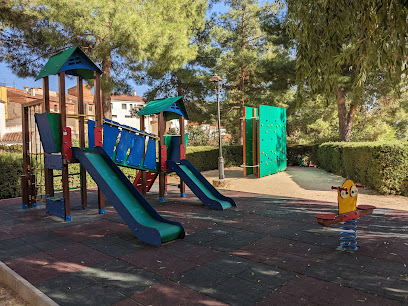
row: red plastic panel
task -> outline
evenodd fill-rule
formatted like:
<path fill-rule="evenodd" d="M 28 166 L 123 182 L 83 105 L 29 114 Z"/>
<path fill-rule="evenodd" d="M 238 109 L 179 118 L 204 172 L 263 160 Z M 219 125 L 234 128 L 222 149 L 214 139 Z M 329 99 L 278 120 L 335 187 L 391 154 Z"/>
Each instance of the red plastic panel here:
<path fill-rule="evenodd" d="M 181 144 L 183 145 L 180 145 L 180 159 L 186 159 L 186 149 L 185 144 Z"/>
<path fill-rule="evenodd" d="M 63 155 L 63 159 L 72 159 L 72 145 L 71 132 L 71 128 L 69 127 L 65 127 L 64 126 L 62 135 L 63 143 L 62 151 Z"/>
<path fill-rule="evenodd" d="M 323 213 L 319 214 L 316 214 L 315 217 L 321 219 L 328 220 L 332 220 L 336 218 L 337 216 L 337 214 L 333 213 Z"/>
<path fill-rule="evenodd" d="M 342 215 L 342 222 L 348 221 L 349 220 L 356 219 L 360 217 L 360 212 L 356 210 L 357 211 L 353 211 Z"/>
<path fill-rule="evenodd" d="M 160 152 L 160 162 L 161 170 L 165 170 L 167 167 L 167 149 L 166 145 L 161 145 Z"/>
<path fill-rule="evenodd" d="M 158 175 L 158 173 L 149 171 L 146 171 L 146 192 L 149 192 L 154 182 Z M 137 188 L 139 192 L 142 192 L 142 182 L 141 171 L 139 171 L 134 181 L 133 180 L 133 185 Z"/>
<path fill-rule="evenodd" d="M 357 208 L 361 210 L 375 209 L 377 207 L 370 205 L 358 205 Z"/>
<path fill-rule="evenodd" d="M 96 146 L 103 146 L 102 139 L 102 128 L 100 127 L 95 127 L 94 131 L 95 145 Z"/>

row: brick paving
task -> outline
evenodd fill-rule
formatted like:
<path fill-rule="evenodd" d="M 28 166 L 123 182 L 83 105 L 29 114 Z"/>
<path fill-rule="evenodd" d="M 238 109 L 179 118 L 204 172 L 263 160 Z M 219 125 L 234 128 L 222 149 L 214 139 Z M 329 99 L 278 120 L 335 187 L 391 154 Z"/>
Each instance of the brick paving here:
<path fill-rule="evenodd" d="M 225 211 L 213 211 L 206 208 L 189 192 L 181 199 L 175 186 L 170 186 L 166 203 L 159 203 L 154 189 L 147 197 L 149 201 L 163 217 L 182 222 L 186 231 L 186 239 L 169 242 L 159 248 L 151 246 L 137 240 L 112 207 L 107 204 L 105 215 L 97 215 L 96 190 L 89 190 L 89 210 L 80 210 L 79 193 L 72 192 L 72 222 L 67 223 L 58 218 L 45 215 L 44 204 L 32 210 L 21 210 L 20 199 L 0 200 L 0 260 L 30 282 L 60 305 L 256 305 L 328 305 L 364 304 L 371 305 L 408 305 L 408 211 L 377 209 L 373 215 L 362 217 L 358 222 L 358 251 L 353 253 L 337 251 L 340 226 L 322 227 L 315 222 L 314 213 L 335 210 L 337 204 L 224 190 L 223 194 L 234 198 L 238 206 Z"/>

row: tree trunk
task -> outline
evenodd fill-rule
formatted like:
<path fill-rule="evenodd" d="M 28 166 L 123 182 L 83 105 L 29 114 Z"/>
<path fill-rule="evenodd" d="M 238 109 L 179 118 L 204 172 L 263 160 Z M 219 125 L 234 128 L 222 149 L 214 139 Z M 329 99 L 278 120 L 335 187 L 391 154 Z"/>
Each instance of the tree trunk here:
<path fill-rule="evenodd" d="M 240 97 L 239 96 L 240 102 L 240 111 L 238 112 L 239 120 L 238 143 L 239 145 L 243 145 L 243 120 L 240 119 L 244 116 L 244 114 L 243 109 L 245 105 L 245 81 L 246 73 L 244 65 L 244 63 L 242 63 L 240 69 L 239 83 Z M 241 46 L 242 50 L 246 49 L 246 39 L 245 35 L 246 19 L 246 7 L 245 4 L 242 10 L 241 29 L 241 36 L 242 42 Z"/>
<path fill-rule="evenodd" d="M 338 87 L 336 94 L 338 110 L 339 126 L 340 140 L 342 141 L 349 142 L 351 137 L 351 131 L 352 129 L 354 116 L 356 112 L 358 103 L 351 103 L 350 109 L 347 113 L 346 102 L 346 96 L 344 87 Z"/>
<path fill-rule="evenodd" d="M 105 56 L 103 60 L 102 61 L 102 74 L 101 78 L 102 96 L 101 94 L 102 99 L 103 113 L 105 118 L 110 119 L 112 119 L 111 104 L 111 88 L 110 84 L 111 66 L 112 66 L 111 62 L 111 58 L 110 54 L 106 56 Z"/>
<path fill-rule="evenodd" d="M 238 137 L 238 143 L 239 145 L 243 145 L 243 120 L 240 119 L 245 115 L 243 113 L 243 109 L 245 105 L 245 101 L 244 92 L 245 88 L 244 77 L 241 72 L 240 81 L 240 89 L 241 93 L 240 98 L 240 109 L 238 113 L 239 126 Z"/>
<path fill-rule="evenodd" d="M 177 83 L 177 92 L 178 96 L 182 96 L 182 85 L 181 81 L 177 75 L 176 73 Z"/>

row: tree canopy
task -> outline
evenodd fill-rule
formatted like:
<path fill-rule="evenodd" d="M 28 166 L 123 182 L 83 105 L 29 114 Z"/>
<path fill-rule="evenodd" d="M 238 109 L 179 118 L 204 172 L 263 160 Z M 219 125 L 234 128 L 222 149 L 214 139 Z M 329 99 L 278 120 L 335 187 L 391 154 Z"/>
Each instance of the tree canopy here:
<path fill-rule="evenodd" d="M 362 86 L 371 75 L 378 70 L 387 72 L 387 78 L 395 80 L 399 83 L 401 75 L 407 71 L 407 65 L 408 47 L 407 43 L 408 33 L 407 29 L 408 7 L 404 1 L 395 1 L 391 0 L 381 1 L 373 0 L 363 1 L 341 0 L 337 1 L 323 0 L 311 0 L 301 1 L 287 0 L 289 28 L 296 45 L 298 83 L 305 82 L 313 89 L 319 89 L 323 87 L 329 91 L 333 91 L 342 82 L 341 78 L 335 77 L 344 75 L 344 71 L 352 71 L 355 75 L 352 84 L 355 88 Z"/>
<path fill-rule="evenodd" d="M 205 12 L 207 5 L 206 0 L 191 1 L 187 0 L 155 0 L 151 1 L 129 0 L 124 1 L 98 0 L 81 1 L 77 0 L 28 0 L 23 3 L 19 1 L 10 1 L 4 6 L 14 15 L 1 15 L 2 23 L 9 28 L 2 32 L 3 60 L 13 63 L 12 67 L 21 75 L 28 75 L 37 73 L 36 65 L 30 65 L 34 70 L 22 69 L 22 62 L 33 62 L 38 57 L 49 57 L 50 53 L 60 50 L 73 45 L 78 45 L 85 49 L 89 56 L 97 62 L 101 63 L 103 72 L 102 81 L 104 112 L 109 115 L 110 111 L 110 93 L 116 86 L 126 91 L 127 80 L 129 76 L 129 68 L 147 61 L 154 61 L 162 70 L 177 69 L 196 57 L 197 49 L 192 40 L 194 32 L 203 26 Z M 21 23 L 21 19 L 28 21 Z M 21 16 L 16 19 L 12 16 Z"/>
<path fill-rule="evenodd" d="M 242 143 L 241 106 L 271 105 L 288 108 L 288 135 L 291 142 L 304 143 L 338 140 L 349 141 L 407 139 L 408 116 L 407 83 L 407 26 L 408 6 L 405 1 L 386 0 L 348 1 L 315 0 L 274 2 L 251 0 L 223 0 L 224 11 L 220 14 L 208 8 L 221 0 L 156 0 L 147 1 L 133 0 L 118 1 L 114 0 L 5 0 L 0 3 L 0 60 L 7 62 L 14 72 L 23 77 L 36 75 L 50 55 L 78 44 L 91 59 L 100 64 L 103 72 L 102 82 L 104 114 L 110 116 L 110 92 L 131 93 L 129 79 L 150 86 L 144 97 L 148 100 L 182 95 L 193 122 L 216 123 L 215 87 L 209 80 L 216 73 L 224 79 L 221 94 L 221 122 L 236 143 Z"/>
<path fill-rule="evenodd" d="M 344 141 L 350 141 L 353 119 L 359 105 L 366 101 L 369 87 L 373 94 L 386 95 L 392 88 L 396 89 L 401 82 L 401 77 L 407 70 L 406 58 L 408 54 L 407 45 L 407 33 L 406 28 L 408 12 L 408 7 L 401 1 L 378 1 L 374 0 L 362 1 L 341 0 L 337 1 L 322 0 L 312 1 L 298 1 L 288 0 L 288 27 L 296 46 L 297 74 L 297 82 L 300 92 L 304 89 L 313 93 L 323 93 L 328 99 L 337 101 L 339 122 L 340 139 Z M 349 103 L 349 110 L 345 107 Z"/>

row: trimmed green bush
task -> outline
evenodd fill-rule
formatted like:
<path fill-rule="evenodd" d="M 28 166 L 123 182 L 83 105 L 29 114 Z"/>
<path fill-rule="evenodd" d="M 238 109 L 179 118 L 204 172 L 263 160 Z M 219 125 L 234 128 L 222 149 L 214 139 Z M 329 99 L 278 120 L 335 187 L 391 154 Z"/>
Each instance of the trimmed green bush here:
<path fill-rule="evenodd" d="M 316 154 L 316 159 L 315 163 L 320 167 L 326 170 L 373 188 L 382 193 L 399 194 L 408 195 L 408 143 L 380 142 L 347 143 L 337 142 L 331 143 L 324 143 L 318 146 Z"/>
<path fill-rule="evenodd" d="M 309 162 L 315 163 L 316 157 L 317 145 L 288 145 L 287 148 L 287 162 L 288 166 L 299 166 L 298 157 L 302 159 L 305 164 Z"/>
<path fill-rule="evenodd" d="M 189 146 L 191 147 L 187 147 L 186 158 L 188 160 L 200 171 L 205 171 L 209 170 L 218 169 L 218 161 L 219 151 L 218 147 L 210 146 L 197 146 L 193 147 Z M 243 160 L 243 150 L 242 146 L 223 146 L 224 167 L 238 166 L 242 164 Z"/>
<path fill-rule="evenodd" d="M 8 153 L 0 153 L 0 199 L 3 199 L 17 197 L 21 195 L 21 188 L 20 177 L 22 174 L 23 165 L 22 167 L 22 154 Z"/>
<path fill-rule="evenodd" d="M 22 145 L 19 144 L 9 145 L 0 144 L 0 152 L 5 152 L 18 153 L 22 152 Z"/>

